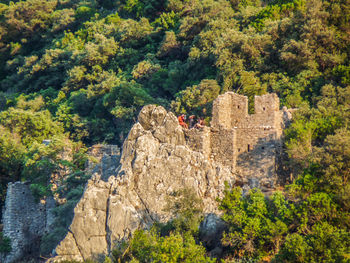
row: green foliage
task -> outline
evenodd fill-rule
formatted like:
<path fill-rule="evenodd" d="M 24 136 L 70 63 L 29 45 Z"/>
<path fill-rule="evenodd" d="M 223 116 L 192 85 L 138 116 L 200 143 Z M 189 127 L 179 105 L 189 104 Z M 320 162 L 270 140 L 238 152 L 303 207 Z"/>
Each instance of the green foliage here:
<path fill-rule="evenodd" d="M 282 242 L 288 230 L 288 224 L 291 218 L 290 204 L 280 192 L 277 192 L 268 200 L 260 191 L 252 190 L 244 198 L 242 195 L 242 190 L 238 187 L 231 190 L 227 187 L 225 192 L 225 196 L 221 201 L 219 208 L 224 212 L 222 219 L 228 223 L 230 229 L 224 235 L 222 241 L 224 246 L 228 247 L 230 252 L 236 257 L 246 259 L 252 258 L 261 259 L 264 257 L 269 257 L 278 252 Z"/>
<path fill-rule="evenodd" d="M 333 72 L 332 72 L 339 82 L 343 84 L 344 85 L 350 85 L 350 66 L 340 65 L 333 69 Z"/>
<path fill-rule="evenodd" d="M 0 126 L 0 169 L 2 175 L 6 175 L 13 180 L 18 180 L 20 173 L 20 168 L 23 161 L 25 151 L 25 147 L 20 143 L 20 139 L 15 133 L 11 133 L 9 130 L 2 126 Z M 5 178 L 0 178 L 3 179 Z"/>
<path fill-rule="evenodd" d="M 60 262 L 64 263 L 81 263 L 81 261 L 69 260 L 64 260 Z M 97 262 L 89 259 L 87 260 L 85 260 L 84 263 L 95 263 Z M 108 260 L 107 263 L 109 263 Z"/>
<path fill-rule="evenodd" d="M 164 234 L 174 231 L 178 233 L 189 234 L 196 237 L 198 235 L 199 225 L 203 218 L 203 205 L 202 200 L 199 199 L 195 193 L 195 192 L 188 188 L 183 189 L 178 191 L 169 196 L 167 201 L 167 205 L 164 210 L 171 213 L 174 218 L 164 225 L 160 224 L 161 229 L 161 233 Z"/>
<path fill-rule="evenodd" d="M 251 25 L 257 29 L 259 31 L 261 31 L 264 27 L 264 21 L 268 19 L 279 19 L 284 16 L 286 16 L 293 12 L 298 11 L 304 8 L 305 2 L 304 0 L 291 0 L 283 1 L 277 0 L 279 1 L 271 1 L 268 6 L 267 6 L 260 11 L 256 16 L 251 23 Z"/>
<path fill-rule="evenodd" d="M 34 142 L 41 142 L 46 139 L 63 132 L 62 128 L 59 124 L 52 121 L 51 115 L 48 110 L 43 111 L 35 112 L 29 110 L 25 110 L 16 108 L 10 108 L 6 111 L 0 112 L 0 124 L 7 128 L 11 133 L 17 134 L 21 136 L 20 139 L 23 144 L 28 147 L 30 145 Z"/>
<path fill-rule="evenodd" d="M 183 236 L 178 233 L 171 233 L 169 236 L 161 237 L 154 229 L 150 231 L 139 230 L 135 232 L 132 239 L 128 245 L 125 251 L 121 250 L 114 250 L 113 252 L 116 262 L 193 262 L 216 262 L 216 259 L 211 259 L 205 255 L 205 249 L 202 245 L 197 245 L 193 237 L 186 235 Z"/>
<path fill-rule="evenodd" d="M 322 88 L 322 96 L 317 102 L 317 107 L 311 110 L 305 109 L 300 110 L 295 117 L 294 121 L 290 128 L 286 131 L 288 152 L 294 163 L 294 167 L 299 170 L 295 172 L 299 174 L 301 169 L 309 168 L 305 174 L 310 173 L 327 174 L 327 176 L 322 178 L 321 182 L 327 178 L 327 181 L 334 190 L 343 185 L 347 180 L 343 181 L 339 176 L 347 169 L 346 166 L 339 167 L 336 171 L 332 168 L 338 166 L 335 159 L 339 158 L 339 164 L 344 165 L 344 162 L 347 158 L 347 151 L 341 151 L 343 145 L 348 144 L 345 142 L 348 138 L 348 130 L 340 127 L 347 127 L 349 120 L 349 87 L 343 88 L 327 85 Z M 317 156 L 312 153 L 317 151 Z M 321 185 L 316 186 L 321 188 Z"/>
<path fill-rule="evenodd" d="M 167 201 L 166 211 L 172 214 L 173 219 L 164 224 L 156 223 L 150 231 L 142 230 L 137 230 L 129 241 L 121 244 L 113 251 L 113 255 L 115 262 L 215 262 L 217 261 L 206 256 L 206 250 L 202 245 L 198 244 L 197 240 L 199 225 L 203 215 L 202 211 L 203 207 L 202 201 L 198 198 L 194 192 L 186 188 L 172 194 Z"/>
<path fill-rule="evenodd" d="M 296 233 L 289 235 L 286 238 L 285 244 L 276 260 L 280 260 L 284 262 L 348 262 L 348 249 L 350 242 L 350 237 L 349 232 L 340 229 L 326 223 L 317 223 L 312 230 L 312 234 L 306 236 L 306 237 Z"/>
<path fill-rule="evenodd" d="M 347 84 L 347 52 L 346 37 L 348 10 L 342 2 L 331 3 L 314 0 L 314 5 L 300 1 L 269 1 L 265 7 L 261 1 L 153 1 L 71 1 L 64 2 L 32 0 L 2 6 L 2 34 L 3 48 L 1 53 L 3 64 L 0 71 L 5 73 L 0 78 L 2 91 L 16 91 L 30 94 L 34 91 L 41 92 L 51 89 L 62 92 L 57 99 L 53 98 L 44 106 L 58 121 L 63 122 L 64 130 L 71 133 L 72 138 L 89 144 L 103 141 L 122 144 L 120 134 L 126 134 L 137 111 L 143 103 L 156 102 L 166 105 L 175 100 L 175 111 L 193 111 L 209 116 L 210 105 L 197 105 L 188 94 L 195 85 L 207 79 L 216 79 L 221 91 L 233 90 L 249 96 L 251 105 L 255 96 L 271 91 L 277 92 L 285 105 L 295 107 L 310 103 L 324 85 L 332 81 L 343 87 Z M 24 14 L 21 33 L 32 37 L 19 36 L 8 28 L 18 19 L 15 10 L 20 10 Z M 122 97 L 131 92 L 131 97 L 142 97 L 126 103 Z M 321 14 L 332 9 L 332 14 L 326 20 Z M 252 25 L 261 23 L 265 26 L 258 32 Z M 33 6 L 38 6 L 39 12 L 32 12 Z M 207 89 L 203 83 L 198 89 Z M 62 32 L 53 36 L 49 32 Z M 216 89 L 207 93 L 217 94 Z M 209 91 L 215 85 L 208 86 Z"/>
<path fill-rule="evenodd" d="M 221 201 L 219 208 L 224 212 L 222 218 L 228 223 L 229 227 L 222 240 L 222 244 L 228 248 L 225 254 L 232 255 L 238 259 L 246 259 L 272 260 L 272 262 L 346 262 L 348 258 L 350 239 L 350 234 L 346 226 L 341 220 L 344 215 L 338 206 L 335 199 L 323 192 L 312 194 L 301 201 L 294 201 L 286 199 L 281 193 L 277 192 L 268 199 L 261 192 L 253 190 L 243 197 L 241 189 L 238 187 L 231 190 L 227 188 L 225 192 L 225 196 Z"/>
<path fill-rule="evenodd" d="M 78 20 L 87 20 L 93 16 L 95 12 L 96 11 L 92 8 L 87 6 L 81 6 L 77 8 L 75 12 L 75 18 Z"/>
<path fill-rule="evenodd" d="M 195 114 L 199 116 L 206 117 L 210 117 L 211 115 L 212 102 L 216 99 L 220 92 L 220 87 L 215 80 L 202 80 L 200 84 L 189 87 L 184 90 L 180 92 L 176 100 L 172 103 L 172 107 L 174 111 L 178 114 Z"/>
<path fill-rule="evenodd" d="M 8 237 L 4 236 L 2 232 L 0 232 L 0 253 L 6 253 L 4 254 L 11 252 L 11 241 Z"/>
<path fill-rule="evenodd" d="M 143 1 L 137 0 L 126 0 L 126 2 L 124 8 L 127 12 L 132 14 L 136 16 L 137 17 L 141 17 L 143 16 L 150 17 L 154 16 L 156 12 L 162 11 L 164 7 L 166 1 L 164 0 L 147 0 Z"/>
<path fill-rule="evenodd" d="M 177 23 L 179 19 L 177 15 L 176 15 L 174 11 L 172 11 L 168 13 L 162 13 L 159 18 L 158 18 L 154 21 L 154 25 L 160 26 L 162 28 L 166 30 L 171 29 L 169 28 L 174 28 Z"/>

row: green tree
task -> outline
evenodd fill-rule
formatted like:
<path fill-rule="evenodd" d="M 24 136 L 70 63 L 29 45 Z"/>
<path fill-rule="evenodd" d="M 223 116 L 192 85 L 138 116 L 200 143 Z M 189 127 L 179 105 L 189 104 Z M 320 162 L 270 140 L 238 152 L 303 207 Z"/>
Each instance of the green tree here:
<path fill-rule="evenodd" d="M 227 253 L 241 259 L 262 259 L 272 257 L 278 253 L 288 231 L 288 226 L 291 222 L 292 216 L 291 205 L 280 192 L 276 192 L 269 200 L 258 190 L 250 190 L 247 196 L 242 196 L 242 190 L 238 187 L 231 190 L 226 186 L 224 198 L 220 200 L 220 204 L 219 209 L 223 211 L 222 219 L 229 224 L 229 230 L 223 235 L 222 244 L 229 249 Z"/>
<path fill-rule="evenodd" d="M 177 114 L 181 114 L 185 113 L 190 114 L 195 114 L 199 116 L 206 117 L 210 117 L 211 115 L 212 102 L 216 99 L 219 94 L 221 89 L 215 80 L 202 80 L 200 84 L 189 87 L 184 90 L 180 92 L 176 100 L 172 104 L 172 108 Z"/>

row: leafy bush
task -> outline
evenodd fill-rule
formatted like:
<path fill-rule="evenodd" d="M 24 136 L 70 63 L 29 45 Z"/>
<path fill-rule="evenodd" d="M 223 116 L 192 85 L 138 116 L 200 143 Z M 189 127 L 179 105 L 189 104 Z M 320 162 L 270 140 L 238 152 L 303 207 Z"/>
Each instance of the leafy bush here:
<path fill-rule="evenodd" d="M 216 259 L 211 259 L 205 255 L 206 252 L 204 247 L 196 244 L 194 238 L 189 235 L 182 235 L 178 233 L 172 233 L 168 236 L 162 237 L 154 230 L 149 231 L 137 230 L 134 234 L 132 239 L 128 245 L 124 247 L 124 250 L 114 250 L 113 255 L 116 261 L 114 262 L 216 262 Z"/>
<path fill-rule="evenodd" d="M 164 224 L 156 223 L 151 230 L 137 230 L 133 235 L 130 241 L 122 243 L 113 251 L 113 255 L 115 262 L 216 262 L 216 260 L 207 257 L 205 248 L 200 244 L 198 244 L 198 233 L 199 225 L 203 217 L 202 206 L 202 202 L 191 189 L 183 189 L 183 190 L 175 192 L 169 197 L 165 211 L 172 213 L 173 219 Z"/>
<path fill-rule="evenodd" d="M 0 232 L 0 253 L 6 253 L 4 254 L 11 252 L 11 242 L 10 238 L 9 238 L 5 236 L 4 236 L 2 232 Z"/>
<path fill-rule="evenodd" d="M 225 196 L 221 201 L 219 208 L 224 212 L 222 219 L 229 224 L 229 229 L 224 235 L 222 241 L 223 245 L 229 249 L 227 253 L 231 254 L 240 259 L 261 259 L 272 256 L 278 252 L 288 231 L 288 226 L 292 219 L 291 214 L 293 210 L 290 204 L 280 192 L 276 192 L 269 200 L 258 190 L 251 190 L 246 196 L 242 196 L 242 190 L 238 187 L 231 190 L 227 187 L 225 191 Z"/>

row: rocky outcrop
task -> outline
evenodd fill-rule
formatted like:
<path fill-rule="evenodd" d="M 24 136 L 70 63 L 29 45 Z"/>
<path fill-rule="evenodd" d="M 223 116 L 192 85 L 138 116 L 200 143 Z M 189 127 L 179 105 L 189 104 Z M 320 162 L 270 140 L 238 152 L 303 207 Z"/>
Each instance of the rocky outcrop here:
<path fill-rule="evenodd" d="M 88 258 L 97 258 L 101 255 L 109 253 L 116 242 L 129 237 L 133 231 L 139 228 L 148 228 L 153 222 L 168 220 L 170 215 L 162 209 L 166 206 L 167 196 L 177 190 L 186 187 L 193 189 L 203 201 L 206 213 L 216 213 L 217 205 L 215 200 L 223 193 L 224 181 L 234 184 L 235 178 L 231 166 L 226 166 L 211 159 L 205 154 L 190 148 L 187 144 L 183 130 L 179 125 L 176 116 L 163 108 L 148 104 L 139 114 L 138 121 L 133 127 L 124 143 L 119 166 L 111 169 L 110 176 L 101 176 L 101 172 L 96 172 L 88 183 L 83 196 L 74 211 L 75 215 L 68 234 L 56 249 L 57 256 L 49 261 L 54 262 L 66 259 L 84 260 Z"/>
<path fill-rule="evenodd" d="M 21 259 L 25 256 L 34 257 L 39 255 L 40 240 L 43 234 L 50 231 L 52 224 L 54 220 L 53 209 L 55 206 L 55 201 L 51 198 L 37 202 L 34 198 L 28 184 L 20 182 L 16 182 L 8 184 L 6 200 L 2 221 L 4 226 L 3 232 L 4 236 L 9 237 L 11 241 L 11 252 L 0 256 L 1 262 L 8 263 Z"/>

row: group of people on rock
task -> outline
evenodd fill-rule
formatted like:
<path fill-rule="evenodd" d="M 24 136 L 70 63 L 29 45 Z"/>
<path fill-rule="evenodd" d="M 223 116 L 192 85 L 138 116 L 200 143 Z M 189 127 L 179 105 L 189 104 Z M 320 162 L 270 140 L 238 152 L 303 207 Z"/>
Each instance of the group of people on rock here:
<path fill-rule="evenodd" d="M 180 126 L 186 129 L 193 129 L 191 128 L 199 129 L 204 127 L 205 126 L 203 118 L 199 117 L 198 117 L 194 115 L 189 116 L 189 120 L 187 124 L 187 116 L 184 114 L 183 114 L 179 116 L 178 119 Z"/>

